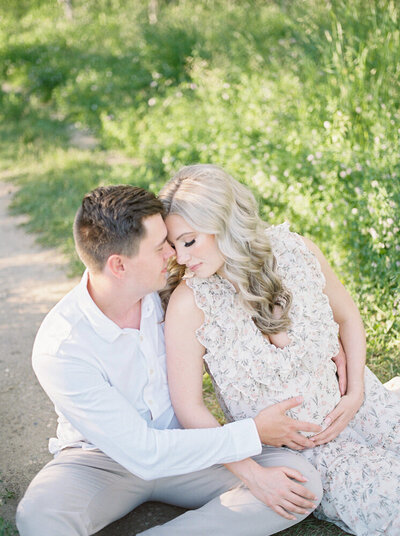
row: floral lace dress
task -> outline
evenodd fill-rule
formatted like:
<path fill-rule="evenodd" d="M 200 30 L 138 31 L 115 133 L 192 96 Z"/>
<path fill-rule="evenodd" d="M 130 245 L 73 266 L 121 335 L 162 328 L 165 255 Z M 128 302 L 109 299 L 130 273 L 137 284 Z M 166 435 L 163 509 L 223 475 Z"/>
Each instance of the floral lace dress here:
<path fill-rule="evenodd" d="M 274 346 L 258 330 L 231 283 L 217 275 L 204 279 L 194 277 L 186 280 L 186 284 L 193 290 L 197 306 L 204 312 L 205 321 L 195 334 L 206 350 L 204 358 L 222 408 L 229 421 L 255 416 L 264 407 L 300 394 L 304 396 L 304 403 L 290 412 L 293 418 L 321 424 L 326 416 L 337 404 L 340 399 L 335 365 L 331 359 L 338 351 L 338 326 L 334 320 L 327 296 L 323 292 L 325 281 L 318 261 L 297 234 L 290 232 L 288 224 L 283 224 L 267 230 L 283 283 L 292 293 L 293 301 L 290 313 L 291 326 L 288 332 L 290 343 L 282 349 Z M 400 535 L 400 407 L 398 397 L 383 386 L 367 367 L 365 373 L 365 402 L 347 428 L 332 442 L 301 453 L 320 471 L 324 489 L 324 496 L 320 505 L 314 513 L 318 518 L 333 522 L 346 531 L 359 536 Z"/>

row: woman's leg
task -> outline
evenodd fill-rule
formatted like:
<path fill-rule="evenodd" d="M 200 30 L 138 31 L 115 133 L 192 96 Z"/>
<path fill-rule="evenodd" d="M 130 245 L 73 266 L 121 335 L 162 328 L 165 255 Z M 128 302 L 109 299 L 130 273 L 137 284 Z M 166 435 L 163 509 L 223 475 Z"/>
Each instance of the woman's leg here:
<path fill-rule="evenodd" d="M 256 498 L 251 493 L 235 476 L 222 466 L 214 466 L 212 468 L 172 479 L 159 479 L 152 495 L 152 499 L 196 509 L 187 512 L 162 526 L 154 527 L 142 533 L 142 536 L 201 536 L 208 534 L 215 536 L 244 536 L 265 536 L 277 533 L 297 523 L 306 517 L 297 515 L 296 521 L 290 521 L 278 515 Z M 306 485 L 320 500 L 322 493 L 320 478 L 317 472 L 303 457 L 288 450 L 265 447 L 262 454 L 253 458 L 263 466 L 287 466 L 297 469 L 308 479 Z"/>
<path fill-rule="evenodd" d="M 379 535 L 396 536 L 400 535 L 400 457 L 393 452 L 377 446 L 369 446 L 352 439 L 351 432 L 342 434 L 335 440 L 314 450 L 314 462 L 321 475 L 324 493 L 321 503 L 314 514 L 318 518 L 333 522 L 346 531 L 359 536 L 375 536 Z"/>
<path fill-rule="evenodd" d="M 374 374 L 366 367 L 365 374 L 365 395 L 363 404 L 353 420 L 348 426 L 363 438 L 367 445 L 383 447 L 392 451 L 400 455 L 400 401 L 398 395 L 386 389 Z"/>

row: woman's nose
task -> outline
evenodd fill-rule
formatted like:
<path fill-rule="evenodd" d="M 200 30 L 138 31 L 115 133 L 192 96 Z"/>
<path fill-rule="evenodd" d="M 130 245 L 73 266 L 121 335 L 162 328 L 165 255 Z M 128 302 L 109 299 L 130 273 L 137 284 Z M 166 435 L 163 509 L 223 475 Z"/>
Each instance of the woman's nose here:
<path fill-rule="evenodd" d="M 176 252 L 177 262 L 182 265 L 187 264 L 189 257 L 188 253 L 183 250 L 180 249 L 179 251 L 177 248 Z"/>

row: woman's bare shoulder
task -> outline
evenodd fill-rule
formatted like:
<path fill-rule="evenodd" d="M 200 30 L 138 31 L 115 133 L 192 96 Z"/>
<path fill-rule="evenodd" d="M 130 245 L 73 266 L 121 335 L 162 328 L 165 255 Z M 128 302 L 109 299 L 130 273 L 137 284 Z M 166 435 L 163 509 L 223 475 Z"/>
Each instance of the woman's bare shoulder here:
<path fill-rule="evenodd" d="M 185 280 L 182 280 L 172 293 L 167 308 L 167 316 L 172 314 L 182 319 L 186 319 L 189 317 L 193 320 L 199 319 L 199 321 L 203 321 L 203 314 L 196 304 L 193 290 L 186 284 Z"/>

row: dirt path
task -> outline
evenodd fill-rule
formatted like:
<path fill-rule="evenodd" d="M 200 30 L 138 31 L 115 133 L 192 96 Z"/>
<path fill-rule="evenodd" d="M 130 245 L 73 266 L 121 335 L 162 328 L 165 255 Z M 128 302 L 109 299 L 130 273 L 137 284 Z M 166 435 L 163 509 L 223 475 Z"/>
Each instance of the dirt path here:
<path fill-rule="evenodd" d="M 9 216 L 7 208 L 14 190 L 13 186 L 8 183 L 0 182 L 0 428 L 2 432 L 2 439 L 0 443 L 0 497 L 2 501 L 0 508 L 0 515 L 9 520 L 13 519 L 17 501 L 33 476 L 50 457 L 47 448 L 47 437 L 55 432 L 56 420 L 52 405 L 36 380 L 31 367 L 30 355 L 35 334 L 44 315 L 75 283 L 65 276 L 65 260 L 55 251 L 41 248 L 34 242 L 34 238 L 26 233 L 19 225 L 24 219 Z"/>
<path fill-rule="evenodd" d="M 56 419 L 53 406 L 39 385 L 31 367 L 31 351 L 35 335 L 44 316 L 55 303 L 75 285 L 76 281 L 66 277 L 66 261 L 57 251 L 42 248 L 36 244 L 33 236 L 26 233 L 19 225 L 24 219 L 10 216 L 7 209 L 16 187 L 0 180 L 0 428 L 1 432 L 0 451 L 0 517 L 13 522 L 18 502 L 32 478 L 50 458 L 47 448 L 48 438 L 55 435 Z M 138 532 L 155 524 L 162 523 L 180 513 L 181 509 L 153 503 L 148 503 L 120 521 L 101 531 L 97 536 L 133 536 Z"/>

